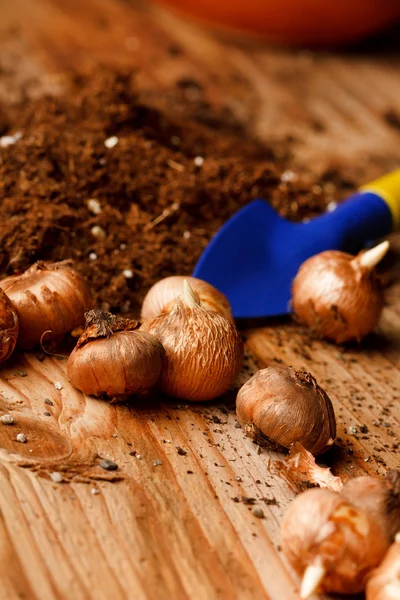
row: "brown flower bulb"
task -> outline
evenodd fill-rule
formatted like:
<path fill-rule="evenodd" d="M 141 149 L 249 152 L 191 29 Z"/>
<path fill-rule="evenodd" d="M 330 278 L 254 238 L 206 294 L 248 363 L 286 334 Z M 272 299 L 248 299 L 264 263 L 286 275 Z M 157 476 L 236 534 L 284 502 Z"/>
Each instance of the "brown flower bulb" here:
<path fill-rule="evenodd" d="M 161 280 L 154 284 L 147 294 L 143 303 L 141 317 L 143 321 L 155 318 L 162 313 L 170 311 L 173 307 L 178 296 L 182 293 L 184 280 L 187 280 L 194 291 L 198 293 L 202 307 L 209 311 L 215 311 L 221 314 L 233 323 L 233 318 L 231 308 L 228 300 L 225 295 L 210 284 L 200 279 L 194 277 L 176 276 L 171 276 Z"/>
<path fill-rule="evenodd" d="M 22 273 L 12 276 L 0 281 L 0 286 L 6 293 L 16 308 L 19 321 L 19 328 L 18 345 L 23 348 L 28 349 L 41 342 L 44 335 L 46 340 L 61 337 L 83 323 L 85 311 L 92 307 L 93 300 L 87 284 L 83 277 L 73 269 L 71 261 L 65 261 L 53 263 L 39 261 Z"/>
<path fill-rule="evenodd" d="M 382 562 L 378 568 L 372 572 L 366 587 L 366 600 L 400 600 L 400 532 L 395 536 L 395 542 L 391 545 Z"/>
<path fill-rule="evenodd" d="M 18 319 L 16 310 L 12 303 L 0 287 L 0 364 L 6 361 L 12 353 L 16 345 L 18 334 Z"/>
<path fill-rule="evenodd" d="M 227 391 L 236 378 L 243 361 L 243 345 L 238 331 L 234 325 L 219 313 L 205 310 L 202 306 L 198 296 L 192 289 L 187 281 L 185 281 L 182 295 L 176 301 L 171 311 L 160 315 L 153 320 L 143 324 L 141 329 L 154 335 L 163 344 L 166 354 L 166 366 L 163 370 L 159 383 L 160 388 L 165 394 L 190 401 L 201 401 L 214 399 Z"/>
<path fill-rule="evenodd" d="M 332 404 L 328 396 L 309 373 L 285 367 L 270 367 L 259 371 L 239 390 L 236 402 L 236 412 L 239 421 L 251 436 L 273 446 L 288 448 L 295 442 L 300 442 L 302 446 L 314 455 L 322 453 L 332 445 L 336 436 L 336 422 Z"/>
<path fill-rule="evenodd" d="M 310 258 L 302 264 L 294 280 L 292 290 L 292 306 L 295 313 L 301 321 L 307 325 L 318 335 L 339 343 L 355 340 L 359 341 L 374 329 L 378 323 L 383 307 L 383 292 L 379 281 L 374 272 L 374 268 L 387 252 L 389 245 L 387 241 L 355 257 L 338 251 L 326 251 Z"/>
<path fill-rule="evenodd" d="M 104 398 L 110 398 L 114 401 L 123 400 L 130 395 L 148 390 L 155 385 L 160 375 L 165 355 L 163 347 L 155 337 L 143 331 L 138 330 L 140 324 L 136 321 L 117 317 L 99 310 L 91 310 L 86 313 L 86 331 L 79 339 L 75 348 L 69 358 L 67 368 L 69 378 L 74 386 L 88 395 L 100 396 Z"/>
<path fill-rule="evenodd" d="M 400 499 L 398 485 L 400 473 L 396 471 L 391 473 L 385 481 L 374 480 L 369 477 L 358 478 L 347 483 L 339 493 L 323 489 L 312 489 L 298 496 L 289 508 L 284 517 L 281 531 L 283 552 L 297 572 L 302 576 L 301 599 L 307 599 L 316 592 L 354 594 L 364 590 L 368 575 L 381 561 L 391 542 L 394 524 L 400 525 Z"/>

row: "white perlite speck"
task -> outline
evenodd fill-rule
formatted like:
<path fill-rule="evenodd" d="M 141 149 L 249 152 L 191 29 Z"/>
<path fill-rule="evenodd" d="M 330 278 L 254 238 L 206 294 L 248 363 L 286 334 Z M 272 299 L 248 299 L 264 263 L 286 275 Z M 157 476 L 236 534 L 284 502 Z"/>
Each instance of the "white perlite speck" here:
<path fill-rule="evenodd" d="M 89 259 L 92 260 L 96 260 L 97 258 L 97 254 L 93 252 L 92 251 L 89 255 Z"/>
<path fill-rule="evenodd" d="M 196 156 L 194 159 L 194 162 L 195 166 L 200 167 L 202 166 L 204 162 L 204 158 L 200 156 Z"/>
<path fill-rule="evenodd" d="M 104 141 L 104 145 L 108 148 L 110 149 L 114 147 L 118 144 L 119 140 L 117 136 L 113 136 L 109 138 L 108 138 Z"/>
<path fill-rule="evenodd" d="M 11 415 L 7 414 L 0 416 L 0 422 L 5 425 L 10 425 L 14 423 L 14 417 Z"/>
<path fill-rule="evenodd" d="M 61 383 L 62 382 L 56 381 L 54 382 L 54 386 L 57 390 L 61 390 L 63 387 Z"/>
<path fill-rule="evenodd" d="M 99 201 L 96 199 L 90 199 L 87 201 L 87 205 L 89 209 L 93 214 L 97 215 L 101 213 L 102 212 L 102 208 Z"/>
<path fill-rule="evenodd" d="M 100 226 L 96 225 L 91 228 L 91 234 L 98 239 L 103 239 L 106 237 L 106 233 L 104 229 Z"/>
<path fill-rule="evenodd" d="M 129 279 L 133 278 L 134 274 L 132 270 L 131 269 L 127 269 L 123 271 L 123 274 L 125 278 Z"/>
<path fill-rule="evenodd" d="M 54 483 L 61 483 L 63 480 L 63 476 L 58 472 L 53 472 L 49 474 L 51 479 Z"/>
<path fill-rule="evenodd" d="M 289 182 L 294 180 L 296 176 L 295 172 L 294 172 L 290 170 L 287 170 L 282 173 L 281 178 L 280 178 L 282 182 Z"/>
<path fill-rule="evenodd" d="M 326 212 L 330 213 L 334 211 L 337 207 L 338 206 L 337 202 L 333 201 L 332 201 L 327 205 L 326 210 Z"/>
<path fill-rule="evenodd" d="M 25 443 L 27 442 L 27 438 L 25 434 L 21 433 L 18 433 L 16 437 L 16 441 L 20 443 Z"/>
<path fill-rule="evenodd" d="M 5 148 L 16 143 L 18 141 L 23 137 L 21 132 L 17 132 L 13 135 L 8 135 L 0 137 L 0 146 L 1 148 Z"/>

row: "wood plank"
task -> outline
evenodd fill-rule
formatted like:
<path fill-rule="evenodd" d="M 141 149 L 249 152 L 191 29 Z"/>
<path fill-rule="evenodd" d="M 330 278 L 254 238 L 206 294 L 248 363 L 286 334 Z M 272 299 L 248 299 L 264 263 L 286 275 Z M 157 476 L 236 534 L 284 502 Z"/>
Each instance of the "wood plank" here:
<path fill-rule="evenodd" d="M 148 406 L 115 406 L 87 397 L 72 388 L 65 375 L 65 362 L 49 357 L 40 363 L 35 353 L 28 353 L 2 370 L 0 410 L 14 414 L 15 424 L 0 429 L 3 484 L 0 488 L 0 507 L 11 539 L 18 540 L 17 552 L 31 587 L 49 597 L 63 597 L 61 588 L 53 595 L 46 581 L 47 567 L 57 585 L 64 584 L 77 573 L 77 597 L 84 597 L 86 584 L 94 597 L 127 597 L 135 589 L 134 597 L 263 598 L 293 597 L 293 583 L 284 572 L 279 555 L 267 534 L 267 520 L 277 536 L 278 530 L 276 519 L 281 507 L 265 506 L 266 521 L 255 519 L 248 506 L 231 500 L 236 496 L 273 497 L 277 486 L 268 470 L 267 460 L 258 460 L 255 446 L 236 428 L 233 410 L 165 404 L 150 399 Z M 118 462 L 120 482 L 107 481 L 108 475 L 98 466 L 99 456 Z M 67 485 L 51 483 L 49 476 L 55 471 L 62 473 Z M 28 436 L 28 443 L 23 445 L 14 440 L 20 430 Z M 222 423 L 215 424 L 210 416 L 217 414 Z M 188 455 L 178 455 L 177 446 L 184 448 Z M 60 392 L 54 386 L 55 382 L 63 383 Z M 163 464 L 154 467 L 153 460 L 161 460 Z"/>
<path fill-rule="evenodd" d="M 279 552 L 279 526 L 283 513 L 298 490 L 272 474 L 269 462 L 283 457 L 254 445 L 236 425 L 233 393 L 218 404 L 189 406 L 153 397 L 124 406 L 109 405 L 73 390 L 65 374 L 65 361 L 49 356 L 42 363 L 34 352 L 14 356 L 0 371 L 0 412 L 12 412 L 16 424 L 0 427 L 0 575 L 6 600 L 100 599 L 155 600 L 166 598 L 292 600 L 298 597 L 297 581 Z M 103 63 L 139 66 L 138 85 L 142 93 L 169 88 L 181 77 L 195 77 L 204 85 L 209 101 L 229 105 L 238 118 L 266 142 L 296 136 L 294 164 L 320 171 L 346 158 L 348 174 L 358 182 L 398 165 L 399 133 L 382 118 L 387 109 L 399 109 L 400 83 L 397 76 L 400 59 L 398 50 L 390 48 L 372 56 L 365 52 L 330 55 L 246 45 L 218 38 L 155 7 L 116 0 L 15 0 L 0 7 L 1 100 L 17 101 L 27 84 L 32 96 L 48 91 L 62 93 L 62 73 L 66 68 Z M 392 271 L 397 282 L 388 290 L 388 301 L 378 333 L 359 347 L 340 348 L 311 338 L 302 328 L 286 320 L 269 322 L 246 332 L 249 353 L 240 381 L 244 382 L 259 366 L 283 363 L 310 370 L 331 396 L 338 417 L 340 444 L 325 458 L 335 473 L 347 478 L 362 473 L 383 474 L 388 467 L 398 466 L 400 375 L 400 339 L 399 266 Z M 250 506 L 234 498 L 253 497 L 265 513 L 265 519 L 256 519 Z M 118 472 L 106 472 L 99 467 L 100 456 L 118 462 Z M 349 425 L 368 426 L 368 435 L 349 436 Z M 14 440 L 20 430 L 29 438 L 25 445 Z M 55 484 L 49 475 L 60 472 L 65 482 Z M 172 44 L 181 48 L 179 56 L 165 51 Z M 395 238 L 395 251 L 399 265 L 400 245 Z M 178 455 L 178 445 L 188 454 Z"/>

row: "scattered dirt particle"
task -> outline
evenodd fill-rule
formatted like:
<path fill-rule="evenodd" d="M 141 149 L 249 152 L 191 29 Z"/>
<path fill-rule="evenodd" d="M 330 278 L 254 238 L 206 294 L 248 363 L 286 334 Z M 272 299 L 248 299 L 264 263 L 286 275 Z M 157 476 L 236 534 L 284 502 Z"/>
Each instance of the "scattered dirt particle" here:
<path fill-rule="evenodd" d="M 400 130 L 400 115 L 396 110 L 392 109 L 391 109 L 384 113 L 383 117 L 387 124 L 391 126 L 391 127 L 395 129 Z"/>
<path fill-rule="evenodd" d="M 244 504 L 252 505 L 256 503 L 256 498 L 249 497 L 243 496 L 241 496 L 240 499 Z"/>
<path fill-rule="evenodd" d="M 275 497 L 271 498 L 262 498 L 262 501 L 267 505 L 275 506 L 279 506 L 279 504 Z"/>
<path fill-rule="evenodd" d="M 114 462 L 108 459 L 102 459 L 99 464 L 100 467 L 108 471 L 114 471 L 118 470 L 118 465 Z"/>

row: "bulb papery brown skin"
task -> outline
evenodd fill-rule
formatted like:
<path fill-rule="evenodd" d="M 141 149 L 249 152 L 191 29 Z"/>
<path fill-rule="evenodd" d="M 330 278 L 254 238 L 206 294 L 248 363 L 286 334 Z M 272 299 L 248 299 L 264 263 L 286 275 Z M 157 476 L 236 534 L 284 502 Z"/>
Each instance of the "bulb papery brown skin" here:
<path fill-rule="evenodd" d="M 0 364 L 6 361 L 12 353 L 16 345 L 17 341 L 19 326 L 17 313 L 15 308 L 10 300 L 2 289 L 0 287 Z"/>
<path fill-rule="evenodd" d="M 187 280 L 194 291 L 198 293 L 202 307 L 209 311 L 214 311 L 219 313 L 232 322 L 234 321 L 229 301 L 224 294 L 208 283 L 200 279 L 194 277 L 178 276 L 170 276 L 159 281 L 150 288 L 143 302 L 141 314 L 142 321 L 146 321 L 154 318 L 162 313 L 169 312 L 173 307 L 178 296 L 182 293 L 184 280 Z"/>
<path fill-rule="evenodd" d="M 384 479 L 379 479 L 366 476 L 364 477 L 358 477 L 350 480 L 344 485 L 341 493 L 366 511 L 373 517 L 376 522 L 380 521 L 382 530 L 384 530 L 388 539 L 392 540 L 396 534 L 400 529 L 400 471 L 393 469 L 388 471 Z"/>
<path fill-rule="evenodd" d="M 53 263 L 38 261 L 22 273 L 11 276 L 0 281 L 0 286 L 14 304 L 18 314 L 19 326 L 18 346 L 25 349 L 29 349 L 43 341 L 61 337 L 84 323 L 84 312 L 92 308 L 93 302 L 90 290 L 84 278 L 73 267 L 71 261 L 65 261 Z"/>
<path fill-rule="evenodd" d="M 301 445 L 298 441 L 291 445 L 289 454 L 283 461 L 279 460 L 271 461 L 269 466 L 272 473 L 284 478 L 292 486 L 295 484 L 302 485 L 306 482 L 337 492 L 341 491 L 343 487 L 343 482 L 341 477 L 333 475 L 331 471 L 328 467 L 323 467 L 318 465 L 314 456 Z"/>
<path fill-rule="evenodd" d="M 371 573 L 366 588 L 366 600 L 400 600 L 400 534 L 397 534 L 394 542 L 390 547 L 379 567 Z"/>
<path fill-rule="evenodd" d="M 337 343 L 360 340 L 375 329 L 379 321 L 383 306 L 383 289 L 373 269 L 386 253 L 389 246 L 389 242 L 384 242 L 374 248 L 357 256 L 338 251 L 326 251 L 311 257 L 302 264 L 294 280 L 292 288 L 292 307 L 299 320 L 310 327 L 318 336 L 332 340 Z"/>
<path fill-rule="evenodd" d="M 381 483 L 369 477 L 358 478 L 347 483 L 339 493 L 324 489 L 312 489 L 299 495 L 293 502 L 286 513 L 282 522 L 282 548 L 286 557 L 302 578 L 301 591 L 300 595 L 302 599 L 310 598 L 316 592 L 329 593 L 355 594 L 364 590 L 369 574 L 379 565 L 392 540 L 391 534 L 399 507 L 398 484 L 399 472 L 395 472 Z"/>
<path fill-rule="evenodd" d="M 166 354 L 166 365 L 162 372 L 159 383 L 161 391 L 170 396 L 191 401 L 203 401 L 215 399 L 226 392 L 236 379 L 243 362 L 243 344 L 239 333 L 234 324 L 215 311 L 208 311 L 202 307 L 197 293 L 193 291 L 189 283 L 185 280 L 183 291 L 170 312 L 160 315 L 153 320 L 142 324 L 142 329 L 156 336 L 164 347 Z"/>
<path fill-rule="evenodd" d="M 259 371 L 239 390 L 236 401 L 236 411 L 238 420 L 250 436 L 262 443 L 276 447 L 290 448 L 293 443 L 298 442 L 307 450 L 315 455 L 320 454 L 331 447 L 336 437 L 336 422 L 333 406 L 327 394 L 317 383 L 313 376 L 306 372 L 286 367 L 269 367 Z"/>
<path fill-rule="evenodd" d="M 85 313 L 86 329 L 69 358 L 67 368 L 69 378 L 74 386 L 86 394 L 104 398 L 111 398 L 113 402 L 124 400 L 129 396 L 139 392 L 144 392 L 154 387 L 160 375 L 165 355 L 162 345 L 154 336 L 139 330 L 140 324 L 136 321 L 117 317 L 99 310 L 92 310 Z"/>

